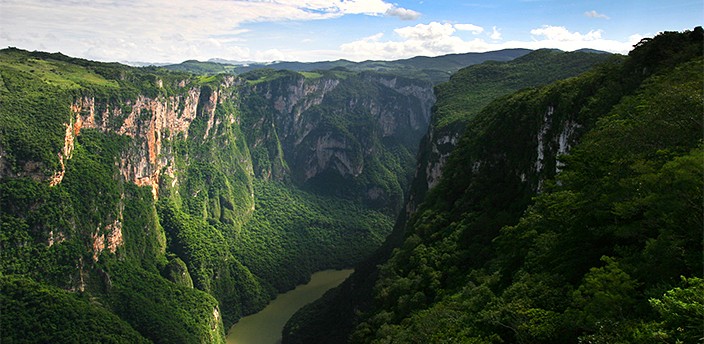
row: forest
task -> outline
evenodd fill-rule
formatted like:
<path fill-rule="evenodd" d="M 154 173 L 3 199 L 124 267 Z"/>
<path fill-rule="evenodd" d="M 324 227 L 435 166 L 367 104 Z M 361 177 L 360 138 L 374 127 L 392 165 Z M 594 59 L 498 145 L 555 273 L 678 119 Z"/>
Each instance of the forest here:
<path fill-rule="evenodd" d="M 439 182 L 404 224 L 396 224 L 403 232 L 401 243 L 378 268 L 364 269 L 373 282 L 360 283 L 363 277 L 349 278 L 357 284 L 341 286 L 316 303 L 303 309 L 286 325 L 284 343 L 344 341 L 364 343 L 697 343 L 704 335 L 704 287 L 702 283 L 704 159 L 702 141 L 704 104 L 703 51 L 704 30 L 698 27 L 691 31 L 666 33 L 641 41 L 625 59 L 611 60 L 583 74 L 545 86 L 524 89 L 491 102 L 468 121 L 467 130 L 451 154 Z M 439 88 L 437 109 L 452 109 L 466 86 L 449 84 Z"/>
<path fill-rule="evenodd" d="M 226 329 L 239 318 L 262 309 L 274 295 L 306 281 L 314 271 L 352 266 L 381 243 L 393 224 L 389 214 L 352 200 L 310 193 L 290 184 L 255 176 L 250 148 L 239 124 L 246 115 L 241 110 L 241 85 L 233 85 L 233 75 L 197 75 L 150 67 L 140 68 L 76 59 L 59 54 L 31 52 L 11 48 L 0 51 L 0 269 L 1 281 L 0 341 L 4 343 L 41 342 L 123 342 L 191 343 L 196 342 L 224 342 Z"/>
<path fill-rule="evenodd" d="M 236 75 L 234 69 L 189 61 L 180 68 L 134 67 L 11 48 L 0 50 L 0 343 L 224 343 L 227 328 L 242 317 L 262 309 L 274 296 L 308 280 L 312 272 L 333 268 L 356 268 L 350 279 L 295 315 L 285 327 L 283 343 L 698 343 L 704 336 L 704 194 L 704 30 L 699 27 L 683 32 L 665 32 L 637 44 L 628 56 L 551 50 L 499 52 L 495 62 L 474 55 L 472 65 L 458 70 L 461 57 L 404 60 L 359 70 L 338 66 L 329 70 L 294 71 L 262 69 Z M 412 75 L 403 76 L 405 65 L 414 67 Z M 455 72 L 449 80 L 439 77 L 449 70 Z"/>

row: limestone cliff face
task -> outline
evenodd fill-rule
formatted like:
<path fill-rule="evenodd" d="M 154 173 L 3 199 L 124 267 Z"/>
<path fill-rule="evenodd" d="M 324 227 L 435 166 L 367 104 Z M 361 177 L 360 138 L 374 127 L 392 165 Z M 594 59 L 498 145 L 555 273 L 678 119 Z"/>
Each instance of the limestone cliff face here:
<path fill-rule="evenodd" d="M 371 73 L 354 74 L 343 77 L 332 74 L 325 74 L 316 78 L 306 78 L 302 75 L 291 72 L 269 81 L 255 84 L 243 92 L 244 110 L 250 114 L 244 130 L 255 134 L 249 137 L 250 149 L 253 153 L 256 174 L 265 178 L 290 179 L 303 186 L 324 185 L 328 189 L 335 184 L 334 192 L 339 196 L 358 197 L 383 207 L 402 200 L 418 143 L 428 127 L 431 107 L 435 99 L 430 84 L 420 81 Z M 395 186 L 387 185 L 391 178 Z"/>
<path fill-rule="evenodd" d="M 446 126 L 440 129 L 430 126 L 427 133 L 423 138 L 420 144 L 417 163 L 413 182 L 405 208 L 406 215 L 409 217 L 414 213 L 418 206 L 423 200 L 426 193 L 439 182 L 444 167 L 450 154 L 457 144 L 461 135 L 464 131 L 463 125 L 459 125 Z"/>
<path fill-rule="evenodd" d="M 378 113 L 378 121 L 382 129 L 384 137 L 393 137 L 400 138 L 408 135 L 414 138 L 413 142 L 408 142 L 408 144 L 417 143 L 418 134 L 423 132 L 427 129 L 430 119 L 430 110 L 435 101 L 434 93 L 429 88 L 430 85 L 419 82 L 412 82 L 397 77 L 369 76 L 368 80 L 373 83 L 377 83 L 397 92 L 401 95 L 405 97 L 407 101 L 412 103 L 417 102 L 418 107 L 402 103 L 389 103 Z"/>
<path fill-rule="evenodd" d="M 560 171 L 561 163 L 557 158 L 558 156 L 568 154 L 570 149 L 577 141 L 581 133 L 583 126 L 574 116 L 567 114 L 561 114 L 555 117 L 555 105 L 546 105 L 538 126 L 532 136 L 535 156 L 531 158 L 531 163 L 516 173 L 521 182 L 528 182 L 532 180 L 531 189 L 535 192 L 541 191 L 543 181 L 553 176 Z M 443 174 L 444 169 L 451 152 L 459 143 L 461 137 L 466 129 L 462 122 L 437 129 L 431 125 L 426 136 L 422 140 L 420 147 L 414 180 L 405 209 L 408 219 L 414 213 L 428 191 L 438 184 Z M 479 160 L 473 162 L 470 171 L 474 173 L 486 162 Z"/>
<path fill-rule="evenodd" d="M 178 136 L 188 139 L 190 127 L 196 116 L 202 116 L 208 122 L 203 139 L 216 135 L 219 126 L 225 121 L 231 124 L 235 122 L 235 113 L 229 113 L 223 118 L 215 119 L 215 109 L 229 98 L 224 90 L 233 84 L 235 78 L 229 77 L 224 80 L 220 88 L 207 94 L 204 99 L 200 99 L 203 91 L 201 87 L 192 87 L 185 90 L 184 94 L 175 96 L 151 98 L 141 95 L 136 99 L 120 104 L 115 103 L 97 104 L 95 97 L 84 97 L 76 100 L 71 109 L 75 117 L 72 135 L 77 136 L 83 128 L 98 129 L 104 132 L 112 132 L 133 138 L 133 144 L 128 151 L 124 152 L 119 163 L 119 169 L 124 180 L 133 182 L 140 186 L 150 186 L 156 199 L 158 195 L 162 174 L 172 177 L 170 187 L 174 187 L 178 182 L 172 147 L 166 143 L 171 142 Z"/>
<path fill-rule="evenodd" d="M 143 95 L 122 102 L 97 98 L 93 96 L 78 97 L 71 106 L 70 122 L 66 124 L 64 146 L 58 154 L 60 169 L 49 178 L 49 185 L 53 187 L 62 183 L 66 170 L 66 165 L 72 156 L 75 141 L 84 130 L 91 129 L 131 138 L 130 143 L 121 152 L 115 164 L 121 180 L 150 188 L 154 199 L 158 200 L 161 190 L 171 190 L 178 194 L 180 180 L 188 174 L 182 169 L 188 165 L 189 155 L 175 152 L 173 142 L 189 140 L 207 141 L 228 140 L 221 135 L 237 124 L 236 112 L 232 111 L 216 111 L 224 104 L 233 104 L 236 100 L 235 77 L 225 77 L 217 87 L 203 86 L 186 86 L 186 80 L 178 84 L 182 91 L 177 95 L 150 97 Z M 122 229 L 124 202 L 120 201 L 113 217 L 101 220 L 95 233 L 91 233 L 93 260 L 97 261 L 101 252 L 107 250 L 113 254 L 123 243 Z M 236 161 L 246 173 L 252 174 L 251 159 L 245 158 Z M 59 232 L 49 234 L 49 245 L 65 235 Z M 240 216 L 246 217 L 253 209 L 248 205 Z M 247 194 L 250 199 L 243 203 L 252 203 L 251 185 Z M 198 130 L 191 130 L 194 122 L 199 124 Z M 225 204 L 233 201 L 225 199 Z M 189 137 L 195 133 L 198 137 Z"/>

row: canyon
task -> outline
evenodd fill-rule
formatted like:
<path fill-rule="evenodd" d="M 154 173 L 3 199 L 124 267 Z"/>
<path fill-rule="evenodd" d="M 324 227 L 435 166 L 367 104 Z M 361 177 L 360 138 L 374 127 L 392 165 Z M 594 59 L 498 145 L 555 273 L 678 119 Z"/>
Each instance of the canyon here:
<path fill-rule="evenodd" d="M 651 334 L 687 340 L 692 332 L 675 332 L 676 326 L 689 326 L 687 313 L 669 317 L 663 305 L 701 287 L 701 243 L 693 234 L 702 222 L 685 215 L 700 212 L 701 197 L 691 191 L 701 189 L 701 120 L 687 114 L 701 113 L 701 28 L 680 33 L 666 33 L 640 42 L 628 56 L 549 50 L 492 52 L 470 63 L 456 56 L 318 68 L 296 65 L 299 70 L 252 69 L 236 74 L 202 74 L 156 67 L 137 68 L 11 48 L 0 51 L 0 267 L 2 341 L 10 342 L 31 332 L 38 342 L 64 338 L 92 338 L 103 342 L 224 343 L 226 329 L 243 317 L 257 312 L 276 296 L 306 282 L 318 270 L 355 268 L 348 280 L 293 316 L 283 330 L 283 343 L 348 342 L 362 343 L 442 341 L 451 337 L 459 341 L 534 342 L 621 341 Z"/>

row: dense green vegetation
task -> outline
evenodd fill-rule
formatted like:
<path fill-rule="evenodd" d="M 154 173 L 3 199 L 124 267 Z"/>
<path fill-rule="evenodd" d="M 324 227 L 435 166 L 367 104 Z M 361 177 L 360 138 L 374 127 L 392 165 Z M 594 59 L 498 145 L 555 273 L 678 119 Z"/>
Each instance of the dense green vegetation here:
<path fill-rule="evenodd" d="M 360 72 L 344 68 L 302 73 L 264 69 L 236 77 L 203 70 L 201 76 L 155 68 L 137 68 L 70 58 L 62 55 L 7 49 L 0 51 L 0 331 L 2 342 L 94 342 L 223 343 L 225 328 L 243 316 L 261 309 L 272 296 L 305 281 L 315 270 L 353 266 L 378 247 L 392 228 L 390 215 L 401 208 L 413 172 L 415 148 L 425 126 L 394 126 L 397 113 L 416 115 L 402 121 L 417 122 L 428 98 L 418 97 L 431 83 L 400 77 L 394 71 Z M 403 242 L 392 254 L 390 243 L 374 259 L 391 257 L 379 267 L 359 269 L 375 287 L 348 298 L 344 308 L 319 303 L 307 309 L 287 326 L 285 340 L 310 342 L 344 338 L 356 342 L 539 342 L 544 343 L 695 342 L 701 338 L 704 288 L 702 258 L 704 147 L 702 141 L 704 30 L 664 34 L 638 44 L 627 58 L 539 50 L 507 64 L 488 63 L 461 70 L 449 83 L 438 87 L 435 126 L 454 129 L 456 122 L 467 128 L 448 161 L 442 178 L 407 223 L 402 215 L 391 242 Z M 573 75 L 598 62 L 607 62 L 583 74 L 542 87 L 517 90 Z M 310 319 L 322 316 L 328 321 L 344 318 L 344 327 L 310 325 Z M 349 283 L 326 296 L 332 302 L 355 290 Z M 405 61 L 428 77 L 427 58 Z M 549 73 L 538 66 L 552 60 Z M 330 336 L 339 327 L 350 331 Z M 314 328 L 322 334 L 299 332 Z"/>
<path fill-rule="evenodd" d="M 228 73 L 243 74 L 264 69 L 304 72 L 338 70 L 342 70 L 356 72 L 371 71 L 429 81 L 436 83 L 445 81 L 456 71 L 467 66 L 488 61 L 509 61 L 529 53 L 528 49 L 506 49 L 504 50 L 480 53 L 451 54 L 432 57 L 421 56 L 407 59 L 390 61 L 370 61 L 356 62 L 344 60 L 317 62 L 285 62 L 240 64 L 234 65 L 235 62 L 224 61 L 212 62 L 202 62 L 189 60 L 179 64 L 164 66 L 164 68 L 201 74 Z"/>
<path fill-rule="evenodd" d="M 704 102 L 703 48 L 704 30 L 700 28 L 682 33 L 668 32 L 638 44 L 624 61 L 614 61 L 582 75 L 541 88 L 527 89 L 493 102 L 472 118 L 462 139 L 450 157 L 438 187 L 433 188 L 408 223 L 404 242 L 381 268 L 373 292 L 373 304 L 359 319 L 348 340 L 357 343 L 537 343 L 695 343 L 704 335 L 704 300 L 702 255 L 704 148 L 702 141 Z M 290 342 L 313 342 L 331 335 L 309 319 L 321 316 L 329 320 L 333 306 L 315 305 L 288 323 L 283 340 Z M 569 155 L 557 156 L 579 139 Z M 302 333 L 301 328 L 316 329 L 320 333 Z"/>
<path fill-rule="evenodd" d="M 566 53 L 558 50 L 540 49 L 506 63 L 491 61 L 461 69 L 458 73 L 453 74 L 449 82 L 438 85 L 436 91 L 438 98 L 432 120 L 436 130 L 451 125 L 456 126 L 460 123 L 464 124 L 483 109 L 487 105 L 496 98 L 510 94 L 523 88 L 547 84 L 559 80 L 582 73 L 590 69 L 596 64 L 610 60 L 618 60 L 621 56 L 580 52 L 574 52 Z"/>
<path fill-rule="evenodd" d="M 448 82 L 438 85 L 435 90 L 438 98 L 434 106 L 430 132 L 421 142 L 417 163 L 427 168 L 417 170 L 411 192 L 413 203 L 409 206 L 416 207 L 418 201 L 424 199 L 429 180 L 438 178 L 431 175 L 430 170 L 440 168 L 440 166 L 454 148 L 458 139 L 475 116 L 494 99 L 505 96 L 525 88 L 538 86 L 575 76 L 603 63 L 615 63 L 623 57 L 619 55 L 601 54 L 582 52 L 563 52 L 556 50 L 543 49 L 535 51 L 511 61 L 502 63 L 491 61 L 463 68 L 453 75 Z"/>
<path fill-rule="evenodd" d="M 68 155 L 64 149 L 67 132 L 73 133 L 74 119 L 69 107 L 79 98 L 94 97 L 99 105 L 96 111 L 105 111 L 109 108 L 132 109 L 123 105 L 141 95 L 158 96 L 185 94 L 178 85 L 187 75 L 148 69 L 136 69 L 114 64 L 104 64 L 69 58 L 59 54 L 31 53 L 7 48 L 0 55 L 2 86 L 0 93 L 0 146 L 3 153 L 0 172 L 0 230 L 1 273 L 4 277 L 2 310 L 3 342 L 134 342 L 141 341 L 168 342 L 221 341 L 224 335 L 221 317 L 212 315 L 218 304 L 211 296 L 190 288 L 173 284 L 159 275 L 166 263 L 164 233 L 160 226 L 150 188 L 141 188 L 117 178 L 120 158 L 142 143 L 140 138 L 123 136 L 86 128 L 73 141 L 73 149 Z M 49 177 L 56 172 L 66 169 L 61 183 L 49 187 Z M 120 127 L 125 118 L 113 117 L 105 126 L 113 130 Z M 105 247 L 105 241 L 110 237 L 119 243 L 113 247 Z"/>
<path fill-rule="evenodd" d="M 367 209 L 351 201 L 316 195 L 300 191 L 278 182 L 257 181 L 255 185 L 256 205 L 253 220 L 247 223 L 238 236 L 238 244 L 235 249 L 235 256 L 243 262 L 257 276 L 273 287 L 276 292 L 280 292 L 307 281 L 313 272 L 328 269 L 339 269 L 352 266 L 379 246 L 392 227 L 391 218 L 381 213 Z"/>
<path fill-rule="evenodd" d="M 248 82 L 242 93 L 242 127 L 249 142 L 255 176 L 266 179 L 290 181 L 308 191 L 362 202 L 375 209 L 382 209 L 388 214 L 393 214 L 400 209 L 414 169 L 414 154 L 427 126 L 432 96 L 431 83 L 371 72 L 356 72 L 334 70 L 303 74 L 282 70 L 260 69 L 241 75 Z"/>
<path fill-rule="evenodd" d="M 255 180 L 247 138 L 262 140 L 256 135 L 245 136 L 241 127 L 240 82 L 226 75 L 195 76 L 151 67 L 139 68 L 74 59 L 63 55 L 7 49 L 0 51 L 0 269 L 2 280 L 2 342 L 60 342 L 64 341 L 129 342 L 147 341 L 165 343 L 223 342 L 225 328 L 243 316 L 261 309 L 278 291 L 290 289 L 319 269 L 351 266 L 379 245 L 392 226 L 388 216 L 353 202 L 298 191 L 293 185 Z M 134 183 L 137 178 L 155 183 L 140 187 Z"/>
<path fill-rule="evenodd" d="M 120 318 L 101 307 L 93 304 L 89 300 L 80 298 L 76 295 L 57 288 L 37 283 L 28 278 L 11 276 L 0 276 L 0 340 L 4 343 L 75 343 L 79 342 L 94 343 L 150 343 Z"/>
<path fill-rule="evenodd" d="M 509 62 L 487 62 L 462 69 L 452 77 L 448 83 L 436 86 L 437 101 L 434 105 L 432 127 L 421 143 L 415 175 L 410 191 L 411 199 L 406 209 L 411 209 L 424 198 L 428 185 L 428 172 L 442 155 L 449 155 L 454 145 L 451 138 L 460 136 L 470 121 L 494 98 L 508 94 L 524 87 L 546 84 L 557 79 L 573 76 L 606 61 L 618 62 L 620 58 L 616 56 L 580 52 L 566 53 L 554 50 L 538 50 Z M 309 315 L 300 315 L 301 319 L 317 317 L 316 321 L 309 324 L 317 329 L 301 330 L 312 333 L 312 337 L 327 338 L 321 341 L 337 342 L 345 340 L 344 330 L 334 333 L 327 333 L 328 337 L 321 337 L 319 333 L 329 328 L 352 330 L 354 316 L 353 311 L 370 303 L 372 288 L 375 282 L 377 271 L 376 266 L 388 259 L 391 249 L 402 244 L 406 225 L 406 213 L 401 212 L 393 232 L 386 242 L 384 248 L 363 264 L 356 266 L 356 272 L 340 289 L 327 295 L 328 301 L 319 303 L 316 311 L 306 310 Z M 524 146 L 523 142 L 531 140 L 531 135 L 537 130 L 535 121 L 543 119 L 518 115 L 514 119 L 501 121 L 502 126 L 485 130 L 496 134 L 498 145 L 494 151 L 513 150 Z M 518 136 L 512 141 L 504 141 L 497 137 L 512 137 L 506 133 L 514 133 Z M 582 83 L 574 83 L 571 87 L 576 90 L 582 87 Z M 522 100 L 537 96 L 528 92 Z M 557 120 L 555 126 L 565 126 L 564 122 Z M 301 342 L 318 340 L 314 338 L 307 338 Z M 550 166 L 554 170 L 554 162 L 546 161 Z M 297 321 L 292 321 L 291 326 L 297 326 Z M 440 126 L 440 121 L 449 123 Z M 555 150 L 548 145 L 547 150 Z M 525 172 L 527 176 L 535 173 Z M 315 317 L 316 313 L 325 315 Z M 525 160 L 526 165 L 533 163 Z"/>
<path fill-rule="evenodd" d="M 414 336 L 414 341 L 451 332 L 458 315 L 462 324 L 472 324 L 457 332 L 458 340 L 569 342 L 578 340 L 611 342 L 656 341 L 676 333 L 676 328 L 659 329 L 660 321 L 653 309 L 648 309 L 648 299 L 659 300 L 668 289 L 678 287 L 679 277 L 701 274 L 701 217 L 701 199 L 702 151 L 697 149 L 702 133 L 701 108 L 702 65 L 700 60 L 671 70 L 666 69 L 644 82 L 635 96 L 625 97 L 599 120 L 595 128 L 565 161 L 564 171 L 515 226 L 507 226 L 516 222 L 528 200 L 508 173 L 486 180 L 481 171 L 475 175 L 455 174 L 463 166 L 481 160 L 482 143 L 473 140 L 490 140 L 494 130 L 470 132 L 447 167 L 447 176 L 414 219 L 414 229 L 401 250 L 383 270 L 376 294 L 382 302 L 390 302 L 389 313 L 381 312 L 359 327 L 356 336 L 364 338 L 369 326 L 376 329 L 376 338 Z M 695 33 L 663 35 L 643 46 L 660 45 L 656 51 L 685 39 L 684 48 L 701 44 L 701 31 Z M 504 101 L 489 108 L 484 114 L 517 113 L 513 101 Z M 561 84 L 561 100 L 580 106 L 586 103 L 593 107 L 600 99 L 574 102 Z M 493 185 L 492 189 L 470 195 L 452 190 L 467 190 L 464 184 L 477 191 L 484 185 Z M 452 320 L 440 323 L 428 332 L 427 321 L 436 318 Z M 596 93 L 613 94 L 608 78 L 620 75 L 607 75 L 606 87 Z M 521 104 L 542 97 L 518 94 Z M 703 331 L 693 328 L 681 335 L 695 338 Z M 453 267 L 472 268 L 469 273 L 453 274 Z M 696 307 L 699 300 L 676 300 Z M 477 310 L 457 314 L 457 307 Z M 663 64 L 680 57 L 664 56 Z M 673 51 L 677 55 L 693 56 L 688 52 Z M 632 55 L 636 59 L 642 51 L 637 48 Z M 520 150 L 515 147 L 504 151 L 509 154 Z M 492 165 L 483 173 L 497 172 Z M 588 109 L 581 109 L 581 115 L 589 115 Z M 699 284 L 690 283 L 694 293 Z M 412 332 L 420 327 L 426 328 L 424 332 Z M 652 61 L 659 57 L 649 56 L 645 60 Z M 427 309 L 413 314 L 416 308 Z"/>

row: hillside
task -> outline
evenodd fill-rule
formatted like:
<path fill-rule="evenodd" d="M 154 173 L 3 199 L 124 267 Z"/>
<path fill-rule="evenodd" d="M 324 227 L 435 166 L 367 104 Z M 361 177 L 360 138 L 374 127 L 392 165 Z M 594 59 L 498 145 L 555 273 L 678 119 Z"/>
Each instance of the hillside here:
<path fill-rule="evenodd" d="M 413 166 L 387 165 L 395 161 L 370 163 L 362 148 L 372 148 L 376 153 L 413 159 L 412 142 L 392 137 L 401 118 L 418 118 L 416 132 L 425 131 L 432 93 L 427 82 L 401 81 L 393 92 L 395 81 L 378 78 L 378 93 L 366 93 L 368 103 L 351 106 L 351 111 L 377 129 L 362 131 L 348 123 L 331 122 L 345 113 L 328 114 L 316 105 L 343 109 L 334 87 L 314 93 L 316 83 L 341 85 L 339 90 L 352 93 L 366 76 L 348 73 L 343 76 L 355 83 L 294 73 L 282 79 L 244 79 L 230 75 L 202 76 L 156 68 L 137 68 L 82 60 L 56 54 L 7 49 L 0 52 L 0 267 L 2 342 L 15 342 L 37 330 L 47 342 L 73 342 L 75 338 L 120 342 L 150 341 L 170 343 L 223 342 L 225 329 L 239 318 L 262 308 L 275 295 L 307 280 L 313 271 L 352 266 L 376 248 L 391 229 L 390 208 L 399 207 Z M 373 147 L 330 148 L 340 160 L 357 155 L 360 165 L 353 166 L 366 183 L 351 181 L 347 197 L 320 192 L 306 183 L 307 192 L 297 186 L 300 169 L 293 158 L 307 154 L 287 145 L 286 136 L 304 141 L 309 133 L 352 141 L 362 132 Z M 313 106 L 319 117 L 306 121 L 303 134 L 268 129 L 290 123 L 302 113 L 281 111 L 274 121 L 268 109 L 278 107 L 281 101 L 303 111 Z M 357 195 L 367 195 L 378 183 L 388 183 L 396 198 L 366 205 Z M 269 158 L 256 142 L 279 144 L 266 138 L 269 134 L 280 135 L 286 152 Z M 343 167 L 332 163 L 312 165 L 331 179 L 341 175 Z M 264 172 L 276 158 L 292 170 L 283 169 L 274 178 Z M 406 99 L 397 116 L 388 110 L 399 97 Z M 50 331 L 69 323 L 72 336 Z M 404 93 L 404 85 L 420 87 L 420 93 Z M 386 175 L 372 179 L 375 165 Z M 37 299 L 33 307 L 22 307 L 22 303 Z M 375 199 L 387 194 L 380 188 Z"/>
<path fill-rule="evenodd" d="M 227 66 L 188 60 L 180 71 L 154 67 L 138 68 L 12 48 L 0 50 L 0 342 L 224 343 L 226 329 L 240 318 L 263 308 L 275 295 L 304 282 L 317 270 L 356 267 L 356 272 L 342 286 L 295 315 L 285 329 L 284 342 L 422 343 L 433 342 L 538 342 L 543 343 L 696 342 L 703 331 L 702 231 L 704 156 L 702 142 L 704 103 L 704 29 L 666 33 L 641 41 L 627 57 L 583 52 L 506 50 L 498 52 L 363 63 L 302 71 L 263 69 L 242 72 Z M 436 83 L 455 71 L 446 84 Z"/>
<path fill-rule="evenodd" d="M 371 297 L 370 293 L 377 274 L 376 266 L 388 259 L 391 249 L 400 245 L 405 234 L 406 220 L 415 210 L 429 188 L 433 187 L 440 179 L 445 162 L 472 118 L 495 97 L 509 94 L 523 87 L 533 86 L 550 83 L 557 79 L 574 76 L 609 60 L 619 61 L 619 56 L 579 53 L 568 53 L 552 50 L 539 50 L 512 61 L 500 63 L 491 61 L 471 66 L 461 70 L 451 78 L 449 82 L 435 87 L 435 91 L 438 98 L 433 107 L 433 116 L 431 125 L 422 140 L 416 160 L 416 169 L 404 210 L 399 214 L 392 234 L 386 241 L 383 249 L 362 264 L 356 267 L 357 272 L 341 287 L 341 291 L 328 303 L 329 307 L 320 317 L 321 325 L 311 325 L 326 328 L 337 328 L 336 333 L 329 333 L 328 341 L 342 341 L 354 318 L 355 309 L 367 306 Z M 437 125 L 439 115 L 448 113 L 450 108 L 458 112 L 451 115 L 452 121 L 442 127 Z M 306 342 L 314 339 L 306 337 Z M 316 330 L 310 330 L 317 336 Z"/>
<path fill-rule="evenodd" d="M 300 72 L 309 72 L 335 69 L 358 72 L 363 71 L 375 71 L 381 73 L 412 78 L 437 83 L 445 81 L 456 71 L 467 66 L 488 61 L 509 61 L 529 53 L 529 49 L 505 49 L 503 50 L 480 53 L 451 54 L 434 57 L 415 57 L 407 59 L 388 61 L 370 61 L 356 62 L 345 60 L 314 62 L 277 62 L 265 64 L 251 63 L 246 65 L 214 61 L 201 62 L 195 61 L 186 61 L 180 64 L 163 66 L 164 68 L 181 71 L 187 71 L 200 74 L 212 74 L 224 72 L 229 72 L 240 74 L 262 69 L 285 70 Z"/>
<path fill-rule="evenodd" d="M 667 32 L 640 42 L 625 60 L 613 60 L 581 75 L 538 88 L 529 88 L 495 100 L 466 120 L 465 131 L 443 167 L 439 181 L 422 199 L 410 218 L 395 225 L 403 240 L 377 272 L 363 269 L 374 282 L 354 277 L 320 301 L 298 312 L 286 326 L 283 342 L 423 343 L 436 342 L 479 343 L 696 342 L 702 333 L 703 292 L 701 252 L 703 168 L 702 139 L 703 31 L 700 27 L 683 33 Z M 438 89 L 438 101 L 472 96 L 451 83 Z"/>
<path fill-rule="evenodd" d="M 435 105 L 429 131 L 421 142 L 418 159 L 418 166 L 407 210 L 412 212 L 417 205 L 417 200 L 424 199 L 426 191 L 437 184 L 440 179 L 445 162 L 473 118 L 493 100 L 510 94 L 524 88 L 543 85 L 583 73 L 600 63 L 619 60 L 622 56 L 607 54 L 598 54 L 582 52 L 563 52 L 556 50 L 541 49 L 505 63 L 488 62 L 464 68 L 453 75 L 449 81 L 436 87 L 437 101 Z"/>
<path fill-rule="evenodd" d="M 324 71 L 304 74 L 288 71 L 261 70 L 241 75 L 246 81 L 241 93 L 242 125 L 252 153 L 255 175 L 263 179 L 289 180 L 304 189 L 323 194 L 355 200 L 392 215 L 401 209 L 412 176 L 418 144 L 428 127 L 431 107 L 435 100 L 430 82 L 403 77 L 383 75 L 374 72 Z"/>

